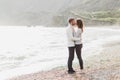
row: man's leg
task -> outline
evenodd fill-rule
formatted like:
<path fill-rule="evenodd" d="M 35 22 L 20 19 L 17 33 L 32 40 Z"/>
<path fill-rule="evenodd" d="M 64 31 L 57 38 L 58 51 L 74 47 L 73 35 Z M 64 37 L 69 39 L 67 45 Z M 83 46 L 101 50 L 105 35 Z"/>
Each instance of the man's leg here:
<path fill-rule="evenodd" d="M 75 46 L 77 57 L 79 61 L 80 69 L 83 69 L 83 62 L 81 54 L 82 44 L 78 45 Z"/>
<path fill-rule="evenodd" d="M 68 65 L 68 71 L 73 71 L 72 64 L 74 57 L 74 48 L 76 47 L 70 47 L 68 48 L 69 52 Z"/>

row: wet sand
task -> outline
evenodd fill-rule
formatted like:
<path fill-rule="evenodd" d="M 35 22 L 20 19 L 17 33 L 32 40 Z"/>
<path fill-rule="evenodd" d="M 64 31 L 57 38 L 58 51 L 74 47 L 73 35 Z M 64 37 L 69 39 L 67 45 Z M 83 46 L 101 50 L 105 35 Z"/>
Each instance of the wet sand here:
<path fill-rule="evenodd" d="M 68 74 L 67 71 L 67 67 L 65 66 L 60 67 L 52 69 L 52 70 L 47 71 L 43 71 L 36 73 L 29 74 L 15 77 L 11 79 L 7 79 L 10 80 L 120 80 L 120 46 L 119 41 L 114 41 L 116 42 L 111 42 L 104 45 L 103 46 L 103 51 L 98 54 L 94 55 L 90 57 L 84 61 L 85 68 L 84 69 L 84 73 L 81 73 L 80 68 L 79 70 L 79 66 L 78 64 L 74 64 L 74 68 L 76 71 L 76 73 L 74 74 Z"/>

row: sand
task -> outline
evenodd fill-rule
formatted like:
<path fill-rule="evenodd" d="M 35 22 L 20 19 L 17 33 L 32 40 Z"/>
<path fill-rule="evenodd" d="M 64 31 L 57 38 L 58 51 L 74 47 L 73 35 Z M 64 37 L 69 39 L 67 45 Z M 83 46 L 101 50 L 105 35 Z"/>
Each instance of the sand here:
<path fill-rule="evenodd" d="M 47 71 L 43 71 L 36 73 L 29 74 L 16 77 L 7 80 L 120 80 L 120 44 L 119 44 L 120 43 L 119 41 L 117 42 L 108 43 L 102 46 L 104 47 L 101 53 L 94 55 L 85 60 L 84 61 L 85 68 L 84 69 L 84 73 L 81 73 L 80 68 L 79 70 L 79 66 L 78 64 L 74 64 L 74 68 L 76 71 L 76 73 L 74 74 L 68 74 L 67 72 L 67 68 L 66 66 L 55 68 L 51 70 Z"/>

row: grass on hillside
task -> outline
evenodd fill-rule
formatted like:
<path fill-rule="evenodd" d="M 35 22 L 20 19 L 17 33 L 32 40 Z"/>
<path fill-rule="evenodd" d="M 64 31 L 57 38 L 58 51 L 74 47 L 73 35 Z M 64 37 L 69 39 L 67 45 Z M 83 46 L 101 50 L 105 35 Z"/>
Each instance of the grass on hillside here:
<path fill-rule="evenodd" d="M 104 11 L 90 12 L 82 12 L 76 11 L 72 11 L 70 12 L 76 16 L 78 16 L 84 19 L 89 20 L 99 21 L 108 22 L 115 24 L 118 23 L 116 24 L 120 24 L 120 10 L 116 11 Z"/>

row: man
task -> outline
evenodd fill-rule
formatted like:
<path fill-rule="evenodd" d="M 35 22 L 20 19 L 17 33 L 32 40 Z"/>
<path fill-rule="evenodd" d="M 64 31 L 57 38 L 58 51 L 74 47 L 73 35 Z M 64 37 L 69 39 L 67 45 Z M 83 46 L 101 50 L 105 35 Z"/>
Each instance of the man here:
<path fill-rule="evenodd" d="M 67 34 L 68 46 L 69 55 L 68 62 L 68 73 L 71 74 L 75 73 L 74 69 L 72 68 L 72 64 L 74 57 L 74 50 L 76 50 L 76 53 L 79 60 L 80 68 L 83 69 L 83 62 L 81 56 L 81 51 L 82 45 L 81 40 L 81 36 L 79 37 L 75 37 L 78 35 L 82 35 L 77 33 L 80 33 L 76 24 L 76 22 L 74 18 L 70 18 L 68 22 L 69 22 L 69 24 L 66 30 Z"/>

